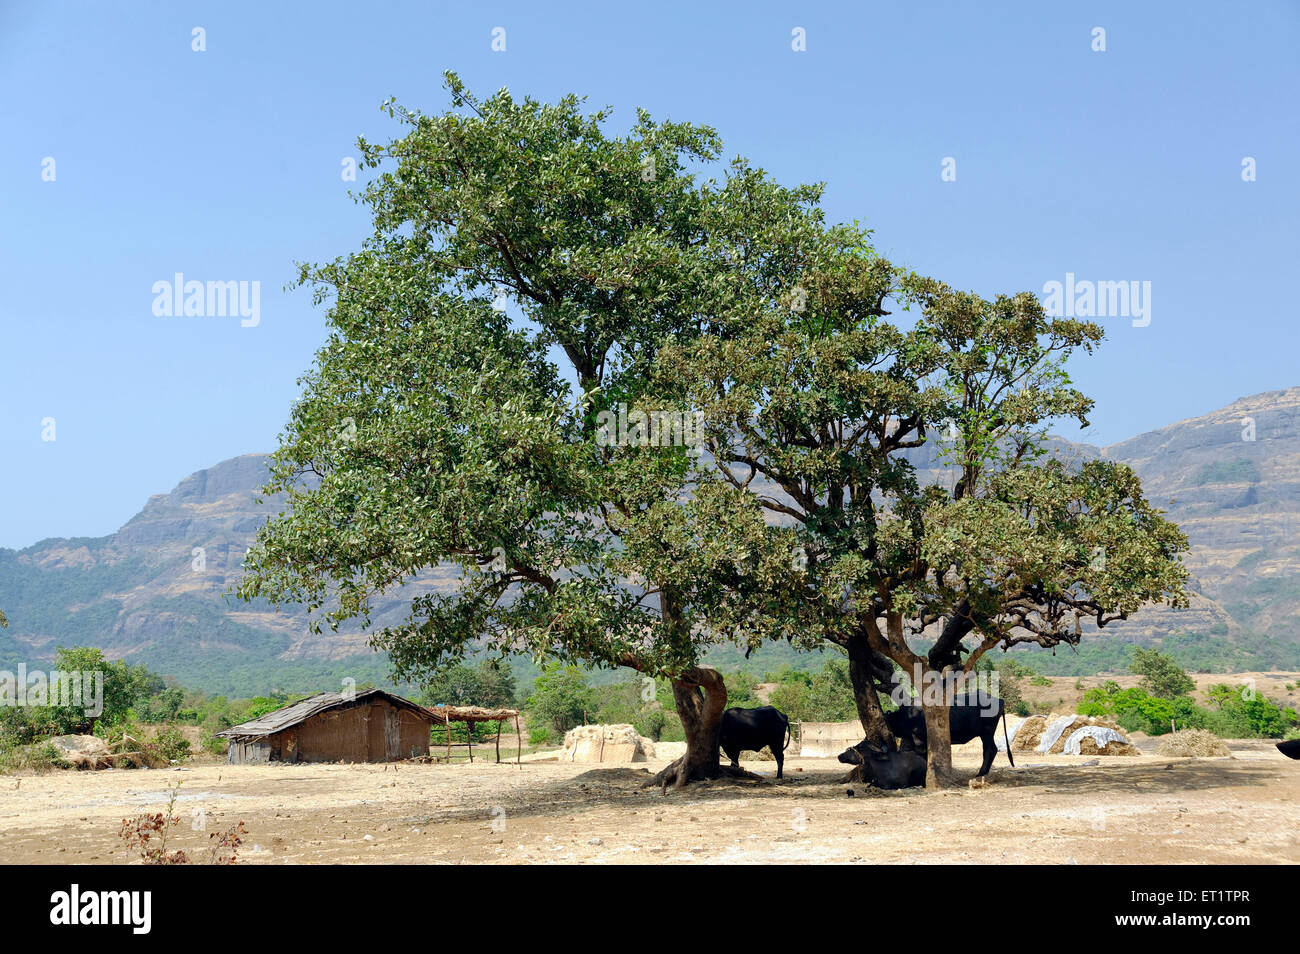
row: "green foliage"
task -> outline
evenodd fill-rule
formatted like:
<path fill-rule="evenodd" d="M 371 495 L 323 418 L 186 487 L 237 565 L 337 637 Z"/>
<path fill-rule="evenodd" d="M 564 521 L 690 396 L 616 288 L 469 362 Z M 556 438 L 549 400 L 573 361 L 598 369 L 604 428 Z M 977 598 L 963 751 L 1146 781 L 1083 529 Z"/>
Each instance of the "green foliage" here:
<path fill-rule="evenodd" d="M 191 743 L 180 728 L 173 725 L 160 727 L 151 742 L 160 755 L 170 762 L 182 763 L 191 759 Z"/>
<path fill-rule="evenodd" d="M 1212 632 L 1198 633 L 1185 632 L 1162 638 L 1159 645 L 1160 651 L 1171 656 L 1188 672 L 1221 672 L 1287 670 L 1300 669 L 1300 643 L 1247 632 L 1239 632 L 1231 642 Z M 1135 646 L 1130 640 L 1103 633 L 1092 639 L 1086 639 L 1073 651 L 1050 653 L 1028 648 L 1013 650 L 1003 658 L 1032 660 L 1034 669 L 1046 675 L 1063 676 L 1092 676 L 1100 674 L 1128 672 Z"/>
<path fill-rule="evenodd" d="M 425 683 L 418 701 L 427 706 L 448 705 L 456 706 L 476 705 L 488 708 L 508 708 L 515 705 L 517 692 L 516 680 L 509 663 L 498 660 L 484 660 L 474 667 L 458 664 L 443 669 Z"/>
<path fill-rule="evenodd" d="M 1151 735 L 1162 735 L 1171 731 L 1171 721 L 1180 729 L 1205 729 L 1225 738 L 1281 738 L 1298 721 L 1295 711 L 1272 702 L 1245 685 L 1236 688 L 1221 683 L 1209 689 L 1211 708 L 1200 707 L 1187 694 L 1170 698 L 1154 696 L 1141 687 L 1122 689 L 1111 680 L 1101 686 L 1088 690 L 1077 708 L 1079 714 L 1112 718 L 1128 731 L 1141 731 Z"/>
<path fill-rule="evenodd" d="M 65 769 L 70 767 L 54 746 L 46 741 L 14 746 L 0 746 L 0 772 L 31 772 L 40 774 L 57 769 Z"/>
<path fill-rule="evenodd" d="M 187 713 L 186 719 L 181 719 L 181 711 L 184 704 L 184 690 L 178 686 L 169 686 L 153 694 L 138 697 L 133 706 L 133 715 L 140 721 L 152 724 L 181 721 L 191 721 L 194 712 Z"/>
<path fill-rule="evenodd" d="M 1212 685 L 1207 691 L 1213 710 L 1210 729 L 1228 737 L 1242 737 L 1283 738 L 1297 723 L 1297 712 L 1293 709 L 1276 703 L 1259 693 L 1246 683 L 1235 687 L 1223 683 Z"/>
<path fill-rule="evenodd" d="M 840 659 L 829 659 L 821 670 L 811 674 L 789 671 L 778 673 L 778 685 L 769 693 L 769 702 L 795 721 L 836 722 L 857 719 L 857 712 L 847 661 Z"/>
<path fill-rule="evenodd" d="M 578 667 L 553 662 L 546 665 L 536 680 L 526 705 L 531 725 L 545 724 L 562 735 L 569 729 L 586 722 L 595 709 L 595 695 L 587 683 L 584 674 Z"/>
<path fill-rule="evenodd" d="M 1152 649 L 1134 648 L 1130 671 L 1142 677 L 1140 685 L 1148 693 L 1159 698 L 1172 699 L 1189 694 L 1195 689 L 1195 683 L 1175 661 L 1171 656 Z"/>
<path fill-rule="evenodd" d="M 574 96 L 550 105 L 501 92 L 480 102 L 450 73 L 446 80 L 454 110 L 425 116 L 389 104 L 407 128 L 403 137 L 385 145 L 359 142 L 365 167 L 380 170 L 362 194 L 376 231 L 360 250 L 335 262 L 303 268 L 301 277 L 329 307 L 330 339 L 319 353 L 274 459 L 268 493 L 287 492 L 290 509 L 264 527 L 247 560 L 240 597 L 305 603 L 318 626 L 369 620 L 371 595 L 409 578 L 417 568 L 452 562 L 466 571 L 455 593 L 415 597 L 405 621 L 375 631 L 373 643 L 388 652 L 398 675 L 428 677 L 476 645 L 595 665 L 629 664 L 657 675 L 693 665 L 707 633 L 695 623 L 697 596 L 682 586 L 655 611 L 625 583 L 652 555 L 625 544 L 638 525 L 662 526 L 654 504 L 680 500 L 686 477 L 687 449 L 599 441 L 597 415 L 638 401 L 646 385 L 645 364 L 666 335 L 689 330 L 698 310 L 685 280 L 700 281 L 708 263 L 690 250 L 699 241 L 701 197 L 691 164 L 716 160 L 721 145 L 711 129 L 638 117 L 627 136 L 611 136 L 603 112 L 586 115 Z M 521 322 L 492 307 L 499 293 L 523 311 Z M 321 476 L 308 484 L 297 479 L 308 470 Z"/>
<path fill-rule="evenodd" d="M 229 744 L 226 739 L 216 735 L 216 731 L 210 728 L 204 728 L 200 735 L 200 743 L 204 751 L 212 755 L 223 756 L 228 752 Z"/>
<path fill-rule="evenodd" d="M 1245 458 L 1237 458 L 1230 461 L 1214 461 L 1203 465 L 1194 479 L 1193 484 L 1197 486 L 1213 483 L 1258 483 L 1261 477 L 1257 467 L 1253 461 Z"/>
<path fill-rule="evenodd" d="M 285 707 L 290 704 L 290 696 L 282 690 L 274 690 L 269 695 L 254 697 L 246 702 L 241 721 L 245 721 L 255 719 Z"/>
<path fill-rule="evenodd" d="M 711 129 L 638 117 L 627 136 L 608 136 L 603 112 L 585 115 L 573 96 L 550 105 L 501 92 L 480 102 L 450 73 L 451 112 L 425 116 L 388 103 L 405 135 L 384 145 L 359 142 L 364 165 L 377 173 L 362 195 L 375 231 L 355 253 L 299 274 L 328 308 L 329 335 L 293 409 L 265 492 L 287 494 L 290 508 L 261 528 L 238 591 L 242 599 L 305 603 L 316 625 L 370 624 L 371 600 L 428 566 L 455 562 L 463 572 L 454 592 L 415 596 L 403 621 L 373 631 L 401 677 L 430 675 L 478 646 L 599 667 L 627 666 L 655 676 L 682 677 L 717 642 L 753 649 L 782 638 L 798 649 L 862 639 L 882 615 L 905 640 L 920 638 L 930 622 L 948 620 L 931 668 L 954 661 L 964 635 L 1000 642 L 1078 643 L 1078 619 L 1117 620 L 1153 600 L 1185 604 L 1184 535 L 1147 501 L 1132 469 L 1106 459 L 1070 466 L 1043 457 L 1047 424 L 1062 417 L 1085 425 L 1093 402 L 1073 386 L 1065 366 L 1102 340 L 1100 325 L 1050 316 L 1032 292 L 983 298 L 894 266 L 876 253 L 863 226 L 825 224 L 821 186 L 784 187 L 741 158 L 704 180 L 722 147 Z M 805 684 L 782 682 L 780 700 L 800 714 L 846 715 L 844 669 L 828 666 Z M 528 705 L 556 731 L 583 718 L 586 688 L 547 669 Z M 645 437 L 643 423 L 655 413 L 700 415 L 705 455 Z M 936 439 L 941 428 L 951 436 L 936 452 L 955 467 L 951 489 L 921 485 L 908 453 Z M 611 421 L 633 421 L 632 439 L 611 439 Z M 520 321 L 491 306 L 498 294 L 523 311 Z M 885 305 L 913 314 L 894 324 Z M 895 663 L 911 657 L 893 640 Z"/>

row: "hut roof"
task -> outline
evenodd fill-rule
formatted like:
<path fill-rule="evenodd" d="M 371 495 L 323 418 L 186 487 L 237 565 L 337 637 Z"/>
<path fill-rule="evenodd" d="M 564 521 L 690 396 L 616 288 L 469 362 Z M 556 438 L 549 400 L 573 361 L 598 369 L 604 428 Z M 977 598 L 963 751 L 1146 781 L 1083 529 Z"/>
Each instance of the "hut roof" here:
<path fill-rule="evenodd" d="M 439 705 L 425 710 L 434 716 L 434 721 L 446 724 L 452 721 L 468 722 L 497 721 L 515 718 L 518 714 L 517 710 L 503 708 L 499 709 L 492 709 L 476 706 L 453 706 Z"/>
<path fill-rule="evenodd" d="M 336 692 L 324 692 L 313 695 L 287 706 L 219 732 L 218 736 L 234 739 L 242 739 L 272 735 L 301 723 L 323 711 L 341 706 L 350 707 L 374 696 L 381 696 L 395 706 L 412 710 L 427 718 L 431 716 L 430 710 L 402 697 L 384 690 L 375 688 L 348 694 Z"/>

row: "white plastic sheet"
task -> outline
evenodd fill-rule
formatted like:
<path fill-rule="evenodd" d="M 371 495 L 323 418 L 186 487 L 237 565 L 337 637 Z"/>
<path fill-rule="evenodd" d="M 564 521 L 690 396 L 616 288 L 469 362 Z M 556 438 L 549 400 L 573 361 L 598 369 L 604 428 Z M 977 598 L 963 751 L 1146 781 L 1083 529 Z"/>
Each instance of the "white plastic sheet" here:
<path fill-rule="evenodd" d="M 1072 733 L 1068 738 L 1064 747 L 1064 754 L 1082 754 L 1080 744 L 1083 738 L 1092 738 L 1100 748 L 1104 749 L 1107 744 L 1113 741 L 1128 745 L 1128 740 L 1119 732 L 1112 728 L 1100 726 L 1084 726 Z"/>
<path fill-rule="evenodd" d="M 1020 729 L 1028 719 L 1022 719 L 1017 722 L 1009 722 L 1006 728 L 1009 733 L 1011 744 L 1014 745 L 1014 742 Z M 1006 742 L 1006 736 L 1000 732 L 995 734 L 995 743 L 998 752 L 1005 752 L 1007 747 Z"/>
<path fill-rule="evenodd" d="M 1048 753 L 1067 727 L 1078 718 L 1075 714 L 1058 718 L 1049 724 L 1046 728 L 1036 751 L 1040 753 Z"/>

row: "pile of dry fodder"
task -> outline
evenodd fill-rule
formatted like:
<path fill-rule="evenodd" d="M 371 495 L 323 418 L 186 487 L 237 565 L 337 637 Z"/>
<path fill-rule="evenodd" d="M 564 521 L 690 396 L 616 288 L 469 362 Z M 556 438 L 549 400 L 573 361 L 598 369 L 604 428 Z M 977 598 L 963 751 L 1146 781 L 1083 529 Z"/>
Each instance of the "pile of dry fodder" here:
<path fill-rule="evenodd" d="M 139 740 L 125 733 L 112 744 L 94 735 L 68 735 L 51 737 L 50 742 L 63 760 L 78 770 L 92 770 L 108 768 L 159 768 L 169 765 L 169 760 L 159 752 L 156 746 L 147 740 Z"/>
<path fill-rule="evenodd" d="M 1178 731 L 1162 737 L 1157 746 L 1158 754 L 1171 757 L 1221 757 L 1230 755 L 1229 749 L 1217 736 L 1206 730 L 1193 729 Z"/>
<path fill-rule="evenodd" d="M 1083 733 L 1076 741 L 1079 755 L 1140 755 L 1140 751 L 1130 742 L 1117 724 L 1105 718 L 1052 712 L 1047 715 L 1028 716 L 1018 727 L 1012 742 L 1013 751 L 1058 754 L 1065 752 L 1072 737 L 1082 729 L 1096 729 L 1109 731 Z M 1100 740 L 1093 736 L 1110 736 L 1109 740 Z"/>

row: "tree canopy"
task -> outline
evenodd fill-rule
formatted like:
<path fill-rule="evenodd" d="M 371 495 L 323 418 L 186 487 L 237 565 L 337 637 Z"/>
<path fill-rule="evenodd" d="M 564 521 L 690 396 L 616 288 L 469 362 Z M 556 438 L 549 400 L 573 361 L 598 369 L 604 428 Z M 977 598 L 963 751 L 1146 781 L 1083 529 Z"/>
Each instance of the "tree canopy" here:
<path fill-rule="evenodd" d="M 1103 626 L 1156 599 L 1182 600 L 1181 534 L 1144 500 L 1137 477 L 1114 462 L 1044 460 L 1047 423 L 1064 416 L 1086 423 L 1091 402 L 1070 384 L 1064 359 L 1095 346 L 1102 332 L 1092 323 L 1048 317 L 1029 293 L 985 299 L 897 267 L 877 255 L 865 228 L 824 223 L 820 186 L 784 187 L 742 158 L 720 165 L 721 142 L 709 127 L 655 121 L 642 110 L 627 136 L 606 135 L 607 112 L 584 114 L 573 96 L 550 105 L 500 92 L 480 102 L 448 74 L 453 111 L 432 117 L 387 104 L 407 132 L 384 146 L 361 142 L 364 165 L 379 170 L 362 193 L 375 229 L 357 252 L 299 274 L 328 308 L 329 338 L 304 380 L 265 489 L 288 494 L 288 508 L 262 528 L 237 591 L 244 597 L 307 603 L 319 624 L 370 623 L 371 601 L 442 563 L 460 567 L 455 588 L 413 594 L 406 619 L 371 634 L 402 678 L 426 676 L 478 647 L 601 666 L 625 666 L 670 679 L 689 747 L 666 781 L 718 775 L 717 726 L 727 697 L 722 678 L 699 661 L 709 644 L 726 639 L 750 648 L 779 637 L 805 648 L 827 639 L 847 648 L 858 707 L 869 734 L 884 732 L 876 691 L 894 667 L 968 671 L 993 645 L 1077 643 L 1082 618 Z M 950 487 L 920 481 L 915 456 L 945 433 Z M 946 768 L 947 746 L 934 746 L 931 767 Z"/>

